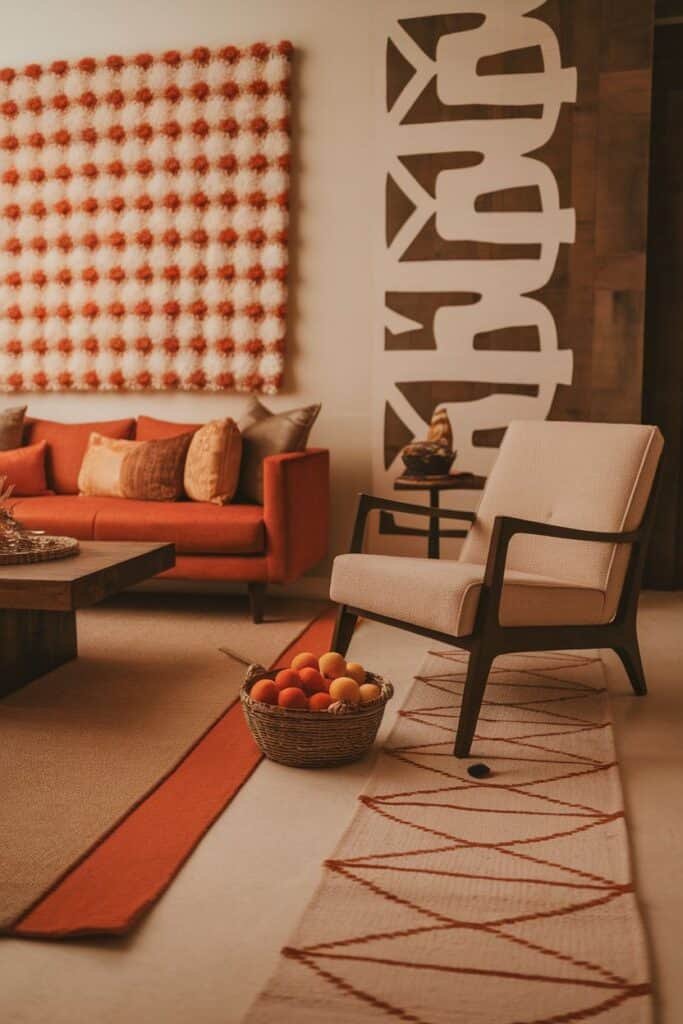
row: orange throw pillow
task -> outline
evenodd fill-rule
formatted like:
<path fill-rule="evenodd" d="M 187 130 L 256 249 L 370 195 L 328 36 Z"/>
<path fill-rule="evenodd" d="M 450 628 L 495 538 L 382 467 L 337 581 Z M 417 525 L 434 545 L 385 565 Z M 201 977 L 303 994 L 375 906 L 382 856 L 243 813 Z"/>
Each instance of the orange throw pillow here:
<path fill-rule="evenodd" d="M 48 493 L 45 472 L 46 443 L 44 441 L 36 444 L 12 450 L 0 451 L 0 477 L 6 477 L 6 485 L 13 485 L 12 497 L 35 496 Z"/>
<path fill-rule="evenodd" d="M 105 496 L 154 501 L 174 501 L 182 496 L 184 466 L 191 435 L 185 434 L 163 440 L 142 442 L 111 439 L 93 432 L 81 468 L 78 480 L 80 494 L 91 496 Z"/>
<path fill-rule="evenodd" d="M 209 422 L 194 433 L 188 450 L 184 474 L 184 487 L 189 498 L 195 501 L 208 502 L 224 505 L 231 501 L 235 493 L 239 479 L 242 450 L 242 441 L 240 432 L 234 420 L 229 418 Z"/>
<path fill-rule="evenodd" d="M 89 423 L 63 423 L 46 420 L 36 419 L 27 421 L 24 440 L 27 445 L 46 440 L 48 447 L 46 454 L 46 475 L 48 487 L 61 494 L 78 494 L 78 477 L 82 461 L 86 451 L 91 433 L 96 432 L 107 437 L 120 439 L 131 438 L 136 420 L 126 419 Z"/>
<path fill-rule="evenodd" d="M 160 440 L 188 433 L 193 433 L 199 429 L 202 424 L 184 424 L 161 420 L 146 416 L 140 416 L 137 421 L 135 437 L 138 441 Z"/>

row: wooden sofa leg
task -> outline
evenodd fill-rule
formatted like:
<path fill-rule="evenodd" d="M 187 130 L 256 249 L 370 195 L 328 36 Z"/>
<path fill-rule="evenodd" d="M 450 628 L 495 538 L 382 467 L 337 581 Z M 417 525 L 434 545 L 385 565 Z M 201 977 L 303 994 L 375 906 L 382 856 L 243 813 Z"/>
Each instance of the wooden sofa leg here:
<path fill-rule="evenodd" d="M 631 645 L 614 648 L 622 663 L 627 674 L 632 687 L 636 695 L 643 696 L 647 694 L 647 687 L 641 658 L 637 639 L 635 636 Z"/>
<path fill-rule="evenodd" d="M 266 590 L 266 584 L 259 582 L 253 582 L 248 584 L 248 592 L 252 621 L 256 624 L 262 623 L 264 615 L 264 611 Z"/>
<path fill-rule="evenodd" d="M 454 753 L 456 757 L 463 758 L 468 757 L 476 728 L 489 672 L 494 656 L 481 649 L 474 648 L 470 653 L 455 744 Z"/>
<path fill-rule="evenodd" d="M 345 605 L 340 605 L 338 612 L 331 649 L 345 656 L 351 641 L 357 620 L 357 616 L 349 612 Z"/>

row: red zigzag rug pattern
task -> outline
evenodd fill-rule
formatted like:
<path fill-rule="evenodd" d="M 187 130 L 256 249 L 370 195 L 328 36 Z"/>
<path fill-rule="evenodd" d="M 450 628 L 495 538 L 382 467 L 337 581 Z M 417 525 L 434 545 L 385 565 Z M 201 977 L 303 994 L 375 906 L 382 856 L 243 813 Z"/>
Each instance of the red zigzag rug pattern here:
<path fill-rule="evenodd" d="M 415 682 L 354 819 L 333 858 L 326 863 L 324 877 L 271 982 L 250 1011 L 247 1024 L 283 1022 L 340 1024 L 397 1020 L 422 1024 L 650 1024 L 652 1016 L 647 949 L 632 880 L 622 795 L 602 663 L 598 657 L 563 653 L 506 656 L 494 663 L 473 751 L 492 768 L 488 779 L 472 780 L 463 762 L 452 758 L 452 745 L 466 665 L 465 653 L 432 652 Z"/>

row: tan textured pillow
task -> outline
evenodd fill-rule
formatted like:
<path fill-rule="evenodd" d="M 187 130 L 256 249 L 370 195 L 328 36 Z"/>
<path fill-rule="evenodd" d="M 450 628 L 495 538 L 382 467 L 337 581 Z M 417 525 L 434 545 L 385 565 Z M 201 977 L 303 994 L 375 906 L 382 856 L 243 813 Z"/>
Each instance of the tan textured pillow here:
<path fill-rule="evenodd" d="M 155 501 L 173 501 L 182 496 L 184 466 L 191 435 L 186 434 L 162 440 L 142 442 L 112 439 L 92 432 L 78 478 L 79 493 L 90 496 L 106 496 Z"/>
<path fill-rule="evenodd" d="M 317 404 L 277 414 L 272 413 L 255 398 L 238 424 L 242 434 L 243 450 L 239 487 L 240 496 L 251 502 L 263 503 L 263 460 L 266 456 L 304 450 L 312 427 L 320 411 L 321 405 Z"/>
<path fill-rule="evenodd" d="M 194 501 L 211 502 L 222 505 L 229 503 L 235 494 L 239 478 L 242 450 L 242 440 L 240 432 L 234 420 L 228 419 L 210 421 L 193 434 L 187 454 L 184 473 L 184 485 L 187 496 Z"/>
<path fill-rule="evenodd" d="M 22 446 L 24 420 L 27 406 L 6 409 L 0 412 L 0 451 L 16 449 Z"/>

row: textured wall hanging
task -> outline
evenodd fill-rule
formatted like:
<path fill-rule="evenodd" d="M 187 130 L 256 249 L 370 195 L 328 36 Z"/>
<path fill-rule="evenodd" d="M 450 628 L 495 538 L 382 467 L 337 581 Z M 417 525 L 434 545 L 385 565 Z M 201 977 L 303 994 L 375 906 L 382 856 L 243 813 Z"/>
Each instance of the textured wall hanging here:
<path fill-rule="evenodd" d="M 0 390 L 204 390 L 277 391 L 281 384 L 285 335 L 289 161 L 289 83 L 291 44 L 259 44 L 243 49 L 231 47 L 66 62 L 0 70 Z"/>
<path fill-rule="evenodd" d="M 382 5 L 382 94 L 377 127 L 385 213 L 379 258 L 381 312 L 375 347 L 376 410 L 374 488 L 388 493 L 402 468 L 398 452 L 411 439 L 424 437 L 434 408 L 444 405 L 453 426 L 458 468 L 486 476 L 511 418 L 557 418 L 624 421 L 639 420 L 646 214 L 652 5 L 642 0 L 578 4 L 569 0 L 452 0 L 445 13 L 421 0 L 393 0 Z"/>

